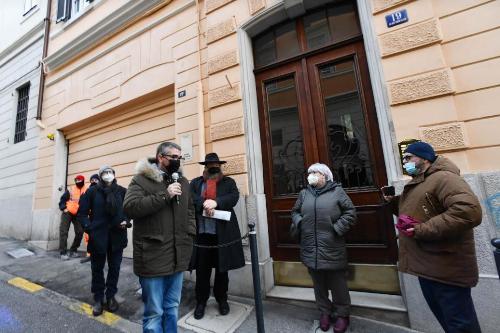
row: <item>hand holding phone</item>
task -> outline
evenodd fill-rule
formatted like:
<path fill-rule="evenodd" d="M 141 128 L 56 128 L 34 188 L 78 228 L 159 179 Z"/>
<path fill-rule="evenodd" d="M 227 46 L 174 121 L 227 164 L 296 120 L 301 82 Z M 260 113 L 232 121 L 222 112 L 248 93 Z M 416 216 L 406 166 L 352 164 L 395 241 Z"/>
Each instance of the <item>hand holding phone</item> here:
<path fill-rule="evenodd" d="M 394 186 L 385 186 L 381 188 L 381 191 L 386 202 L 391 202 L 394 198 L 395 194 L 395 190 Z"/>
<path fill-rule="evenodd" d="M 393 186 L 383 186 L 381 189 L 381 190 L 385 197 L 386 196 L 395 196 L 395 187 Z"/>

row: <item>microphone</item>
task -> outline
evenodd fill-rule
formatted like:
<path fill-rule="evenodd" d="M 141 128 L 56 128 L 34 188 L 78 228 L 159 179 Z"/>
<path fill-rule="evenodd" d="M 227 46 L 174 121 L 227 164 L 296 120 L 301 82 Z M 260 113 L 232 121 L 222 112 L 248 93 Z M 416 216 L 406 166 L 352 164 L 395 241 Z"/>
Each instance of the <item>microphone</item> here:
<path fill-rule="evenodd" d="M 173 172 L 171 176 L 175 183 L 177 183 L 179 178 L 179 174 L 177 172 Z M 175 195 L 178 206 L 180 204 L 179 197 L 178 195 Z"/>

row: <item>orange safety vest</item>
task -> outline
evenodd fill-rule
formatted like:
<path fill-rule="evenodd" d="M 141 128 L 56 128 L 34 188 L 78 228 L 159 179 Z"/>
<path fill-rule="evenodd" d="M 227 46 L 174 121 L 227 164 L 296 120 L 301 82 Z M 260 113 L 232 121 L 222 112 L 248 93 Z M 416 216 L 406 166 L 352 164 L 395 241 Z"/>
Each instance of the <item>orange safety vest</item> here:
<path fill-rule="evenodd" d="M 86 192 L 87 188 L 88 187 L 84 185 L 80 190 L 77 186 L 73 186 L 71 191 L 70 194 L 70 198 L 66 203 L 66 207 L 69 213 L 73 215 L 76 215 L 79 207 L 79 200 L 81 196 L 82 195 Z"/>

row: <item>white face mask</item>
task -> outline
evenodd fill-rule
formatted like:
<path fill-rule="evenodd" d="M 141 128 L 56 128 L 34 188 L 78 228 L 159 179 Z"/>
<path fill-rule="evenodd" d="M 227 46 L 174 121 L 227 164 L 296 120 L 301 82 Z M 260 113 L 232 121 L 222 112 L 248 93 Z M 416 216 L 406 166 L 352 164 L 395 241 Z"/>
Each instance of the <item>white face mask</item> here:
<path fill-rule="evenodd" d="M 314 186 L 318 184 L 319 180 L 319 176 L 318 176 L 314 174 L 309 174 L 307 178 L 308 182 L 311 186 Z"/>
<path fill-rule="evenodd" d="M 113 174 L 111 173 L 106 173 L 101 176 L 101 178 L 102 180 L 107 183 L 111 183 L 115 178 Z"/>

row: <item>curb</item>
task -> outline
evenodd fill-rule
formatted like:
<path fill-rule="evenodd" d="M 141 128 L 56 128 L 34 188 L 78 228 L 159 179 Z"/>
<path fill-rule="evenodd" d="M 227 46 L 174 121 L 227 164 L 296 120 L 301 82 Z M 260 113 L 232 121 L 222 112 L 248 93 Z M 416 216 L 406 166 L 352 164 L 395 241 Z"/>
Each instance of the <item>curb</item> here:
<path fill-rule="evenodd" d="M 10 285 L 38 296 L 46 301 L 62 306 L 72 311 L 86 316 L 108 326 L 126 333 L 138 333 L 142 332 L 142 325 L 136 323 L 123 318 L 107 311 L 104 311 L 102 315 L 96 317 L 92 315 L 92 305 L 68 297 L 64 295 L 51 290 L 20 277 L 15 276 L 0 270 L 0 280 Z"/>

